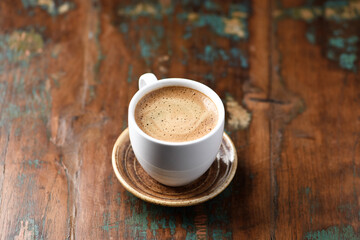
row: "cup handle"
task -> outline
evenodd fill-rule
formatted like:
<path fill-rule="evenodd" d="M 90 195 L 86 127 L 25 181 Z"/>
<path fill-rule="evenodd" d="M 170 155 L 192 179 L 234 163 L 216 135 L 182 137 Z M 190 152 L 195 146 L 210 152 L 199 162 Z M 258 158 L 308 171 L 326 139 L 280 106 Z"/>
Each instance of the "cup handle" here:
<path fill-rule="evenodd" d="M 141 89 L 146 86 L 154 83 L 158 81 L 158 80 L 154 74 L 150 73 L 146 73 L 140 76 L 138 84 L 139 84 L 139 89 Z"/>

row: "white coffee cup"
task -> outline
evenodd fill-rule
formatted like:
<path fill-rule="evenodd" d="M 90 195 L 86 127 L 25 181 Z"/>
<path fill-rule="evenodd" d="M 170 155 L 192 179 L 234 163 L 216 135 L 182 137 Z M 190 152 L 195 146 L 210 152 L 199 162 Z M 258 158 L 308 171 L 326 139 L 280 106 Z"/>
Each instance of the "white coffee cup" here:
<path fill-rule="evenodd" d="M 145 171 L 153 178 L 164 185 L 173 186 L 180 186 L 185 185 L 199 178 L 211 165 L 216 157 L 222 141 L 224 126 L 225 112 L 223 104 L 219 96 L 211 89 L 205 85 L 195 81 L 181 78 L 171 78 L 159 80 L 151 73 L 146 73 L 141 76 L 139 80 L 139 90 L 133 97 L 130 102 L 128 112 L 128 123 L 130 140 L 134 152 L 137 159 Z M 134 114 L 136 105 L 143 96 L 156 89 L 162 88 L 169 86 L 181 86 L 191 88 L 201 92 L 210 98 L 216 105 L 218 112 L 218 121 L 214 129 L 206 135 L 200 138 L 191 141 L 181 142 L 169 142 L 156 139 L 148 135 L 141 130 L 136 123 Z"/>

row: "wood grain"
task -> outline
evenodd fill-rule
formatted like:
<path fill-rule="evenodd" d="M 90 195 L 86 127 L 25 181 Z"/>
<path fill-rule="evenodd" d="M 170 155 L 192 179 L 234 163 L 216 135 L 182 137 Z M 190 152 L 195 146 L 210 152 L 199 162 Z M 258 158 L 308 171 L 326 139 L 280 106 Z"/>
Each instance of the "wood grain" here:
<path fill-rule="evenodd" d="M 301 0 L 263 1 L 168 1 L 100 1 L 55 1 L 3 0 L 0 4 L 0 239 L 280 239 L 360 239 L 360 94 L 359 64 L 360 34 L 360 1 L 305 1 Z M 226 130 L 235 144 L 239 158 L 238 169 L 233 181 L 225 191 L 214 199 L 192 207 L 180 208 L 163 207 L 144 202 L 126 191 L 117 180 L 111 165 L 111 150 L 118 136 L 127 125 L 127 109 L 129 101 L 137 90 L 137 79 L 144 72 L 154 72 L 159 78 L 182 77 L 202 82 L 214 89 L 224 101 L 227 111 Z"/>

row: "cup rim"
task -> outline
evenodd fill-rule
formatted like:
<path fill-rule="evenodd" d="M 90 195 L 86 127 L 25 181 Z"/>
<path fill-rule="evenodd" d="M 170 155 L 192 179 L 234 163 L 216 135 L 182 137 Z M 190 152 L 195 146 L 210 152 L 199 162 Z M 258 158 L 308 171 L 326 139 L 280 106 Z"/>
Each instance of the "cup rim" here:
<path fill-rule="evenodd" d="M 223 123 L 225 118 L 225 110 L 222 101 L 216 92 L 206 85 L 196 81 L 188 79 L 182 78 L 167 78 L 156 81 L 158 82 L 146 86 L 138 90 L 132 98 L 129 105 L 128 115 L 129 123 L 129 131 L 130 129 L 130 122 L 132 123 L 135 130 L 143 137 L 151 141 L 162 145 L 173 146 L 184 146 L 193 144 L 204 141 L 214 135 L 219 129 L 223 127 Z M 139 100 L 148 93 L 157 89 L 170 86 L 181 86 L 191 88 L 195 90 L 199 91 L 204 94 L 212 100 L 216 106 L 218 111 L 218 119 L 217 123 L 213 129 L 208 133 L 200 138 L 189 141 L 179 142 L 173 142 L 161 140 L 150 136 L 143 131 L 138 125 L 135 120 L 134 113 L 135 115 L 135 108 Z M 206 93 L 206 91 L 210 92 L 212 96 Z"/>

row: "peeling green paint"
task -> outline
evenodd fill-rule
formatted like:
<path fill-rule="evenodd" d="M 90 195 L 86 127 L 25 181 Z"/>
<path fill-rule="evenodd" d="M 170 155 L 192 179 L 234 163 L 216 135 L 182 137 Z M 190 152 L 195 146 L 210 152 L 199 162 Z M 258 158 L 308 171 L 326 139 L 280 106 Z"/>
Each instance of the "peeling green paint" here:
<path fill-rule="evenodd" d="M 119 205 L 120 207 L 121 203 L 121 193 L 117 193 L 117 195 L 116 199 L 117 205 Z"/>
<path fill-rule="evenodd" d="M 176 228 L 176 221 L 174 216 L 173 215 L 169 217 L 169 222 L 170 234 L 173 235 L 175 234 Z M 360 216 L 360 211 L 359 213 L 359 218 Z"/>
<path fill-rule="evenodd" d="M 103 54 L 101 45 L 100 40 L 99 38 L 102 30 L 101 27 L 101 23 L 98 21 L 96 25 L 96 31 L 94 37 L 95 44 L 97 51 L 97 57 L 96 62 L 93 69 L 95 74 L 95 80 L 98 84 L 100 81 L 100 79 L 99 74 L 102 61 L 105 59 L 105 55 Z"/>
<path fill-rule="evenodd" d="M 215 78 L 213 74 L 211 73 L 207 73 L 204 75 L 204 79 L 208 81 L 213 82 L 215 81 Z"/>
<path fill-rule="evenodd" d="M 17 233 L 15 237 L 15 239 L 26 239 L 43 240 L 43 236 L 40 236 L 39 227 L 34 218 L 29 217 L 25 217 L 24 220 L 20 221 L 20 222 L 17 227 Z"/>
<path fill-rule="evenodd" d="M 25 9 L 27 9 L 35 7 L 39 7 L 44 10 L 49 14 L 52 16 L 62 15 L 75 8 L 75 4 L 72 2 L 67 1 L 59 3 L 58 2 L 60 1 L 50 0 L 21 0 L 22 3 Z M 31 16 L 34 13 L 30 12 L 29 12 Z"/>
<path fill-rule="evenodd" d="M 127 23 L 124 22 L 120 24 L 120 31 L 123 33 L 128 33 L 129 28 Z"/>
<path fill-rule="evenodd" d="M 103 226 L 101 228 L 105 231 L 109 232 L 111 229 L 115 229 L 118 230 L 119 228 L 119 226 L 120 222 L 118 221 L 112 222 L 110 221 L 111 217 L 111 216 L 110 212 L 104 212 L 103 215 Z"/>
<path fill-rule="evenodd" d="M 132 82 L 132 76 L 133 66 L 131 65 L 129 65 L 128 75 L 127 82 L 130 83 Z"/>
<path fill-rule="evenodd" d="M 219 60 L 228 61 L 229 66 L 233 67 L 237 67 L 240 66 L 243 68 L 247 68 L 249 67 L 247 58 L 241 49 L 237 48 L 232 48 L 228 51 L 224 49 L 216 47 L 214 47 L 211 45 L 206 45 L 204 49 L 204 52 L 202 52 L 196 55 L 197 58 L 201 60 L 211 64 Z"/>
<path fill-rule="evenodd" d="M 315 20 L 320 19 L 335 25 L 340 29 L 335 29 L 332 33 L 325 35 L 326 39 L 327 45 L 322 44 L 321 46 L 328 48 L 323 52 L 326 52 L 326 57 L 331 60 L 337 62 L 342 69 L 349 70 L 355 72 L 357 71 L 356 62 L 358 59 L 358 44 L 359 40 L 358 33 L 355 28 L 349 28 L 349 24 L 353 24 L 353 20 L 360 20 L 360 2 L 358 1 L 345 0 L 341 1 L 331 1 L 327 0 L 321 5 L 313 5 L 313 2 L 305 4 L 304 6 L 292 8 L 278 9 L 272 13 L 279 20 L 286 18 L 291 18 L 308 22 L 308 28 L 306 35 L 307 40 L 312 44 L 316 44 L 315 31 L 316 25 L 313 24 Z"/>
<path fill-rule="evenodd" d="M 18 187 L 22 187 L 24 183 L 25 178 L 26 180 L 26 175 L 22 173 L 18 175 L 17 178 L 17 185 Z"/>
<path fill-rule="evenodd" d="M 343 38 L 337 37 L 335 38 L 330 38 L 329 41 L 330 46 L 332 46 L 338 48 L 343 48 L 345 47 L 345 43 Z"/>
<path fill-rule="evenodd" d="M 185 39 L 186 40 L 191 38 L 192 37 L 192 33 L 188 31 L 183 35 L 183 39 Z"/>
<path fill-rule="evenodd" d="M 175 216 L 180 214 L 186 216 L 188 213 L 187 209 L 179 208 L 172 208 L 155 205 L 147 203 L 137 198 L 131 194 L 127 192 L 128 197 L 124 202 L 131 210 L 132 215 L 125 219 L 125 224 L 129 227 L 131 236 L 126 231 L 124 237 L 124 238 L 128 238 L 145 239 L 156 237 L 157 231 L 161 229 L 170 229 L 170 234 L 174 235 L 176 231 L 176 223 Z M 194 228 L 194 224 L 189 220 L 189 226 L 185 223 L 186 228 L 191 225 L 191 228 Z M 150 229 L 153 237 L 147 234 L 147 229 Z"/>
<path fill-rule="evenodd" d="M 221 229 L 215 229 L 213 232 L 212 236 L 214 240 L 232 239 L 233 239 L 232 236 L 232 232 L 228 232 L 224 233 Z"/>
<path fill-rule="evenodd" d="M 118 13 L 121 16 L 131 17 L 137 19 L 135 18 L 142 17 L 152 17 L 156 19 L 162 19 L 163 16 L 172 14 L 174 10 L 174 9 L 172 5 L 166 6 L 159 3 L 139 3 L 137 4 L 119 8 Z"/>
<path fill-rule="evenodd" d="M 314 28 L 309 28 L 307 32 L 306 33 L 306 37 L 308 41 L 312 44 L 315 44 L 316 42 L 316 37 Z"/>
<path fill-rule="evenodd" d="M 127 238 L 147 239 L 147 234 L 148 222 L 147 218 L 148 214 L 147 206 L 145 202 L 141 201 L 140 200 L 138 205 L 137 203 L 138 199 L 134 196 L 128 192 L 127 196 L 128 196 L 127 202 L 129 202 L 132 213 L 131 216 L 130 216 L 125 219 L 125 223 L 128 227 L 131 232 L 132 236 L 128 236 L 126 231 L 124 237 Z"/>
<path fill-rule="evenodd" d="M 219 10 L 221 9 L 219 5 L 216 3 L 210 0 L 208 0 L 204 2 L 204 5 L 207 10 L 216 10 L 214 11 Z"/>
<path fill-rule="evenodd" d="M 221 194 L 207 203 L 207 210 L 212 213 L 208 215 L 209 234 L 215 239 L 232 239 L 233 237 L 231 229 L 229 226 L 230 224 L 230 219 L 229 217 L 230 213 L 227 206 L 230 200 L 231 196 L 233 192 L 233 183 L 231 183 Z"/>
<path fill-rule="evenodd" d="M 355 69 L 355 61 L 357 58 L 357 56 L 353 53 L 342 53 L 340 56 L 340 65 L 342 68 L 350 70 Z"/>
<path fill-rule="evenodd" d="M 0 83 L 0 99 L 3 104 L 0 119 L 0 127 L 10 127 L 13 121 L 19 119 L 22 123 L 26 122 L 27 130 L 32 130 L 40 122 L 33 120 L 38 119 L 46 125 L 50 115 L 51 103 L 52 102 L 50 89 L 51 85 L 49 78 L 40 70 L 47 67 L 47 63 L 42 64 L 41 68 L 34 68 L 30 70 L 27 67 L 34 57 L 42 55 L 45 43 L 41 35 L 33 29 L 28 30 L 17 30 L 5 35 L 0 35 L 0 51 L 4 54 L 0 61 L 0 66 L 8 66 L 13 64 L 17 64 L 17 69 L 16 74 L 12 75 L 12 82 L 10 77 L 7 82 Z M 49 137 L 49 128 L 47 132 Z M 12 93 L 8 91 L 11 89 Z M 35 64 L 36 62 L 31 62 Z M 21 129 L 16 131 L 21 131 Z"/>
<path fill-rule="evenodd" d="M 149 59 L 151 55 L 151 47 L 144 39 L 140 39 L 139 45 L 140 43 L 141 56 L 146 59 Z"/>
<path fill-rule="evenodd" d="M 196 239 L 196 232 L 194 220 L 192 217 L 191 219 L 186 215 L 184 214 L 182 218 L 182 228 L 186 230 L 186 238 L 184 239 L 189 240 Z"/>
<path fill-rule="evenodd" d="M 30 167 L 34 166 L 36 168 L 40 168 L 41 167 L 40 164 L 41 162 L 37 159 L 33 159 L 35 160 L 28 160 L 28 164 Z"/>
<path fill-rule="evenodd" d="M 354 231 L 353 227 L 349 225 L 346 225 L 342 226 L 332 226 L 325 229 L 309 232 L 305 234 L 305 239 L 310 240 L 336 240 L 340 239 L 347 240 L 358 240 L 360 239 L 360 235 Z"/>
<path fill-rule="evenodd" d="M 346 204 L 342 204 L 338 206 L 338 210 L 341 211 L 339 212 L 345 215 L 346 219 L 350 220 L 354 218 L 353 212 L 354 213 L 355 213 L 355 209 L 358 207 L 350 203 L 344 203 Z"/>
<path fill-rule="evenodd" d="M 37 32 L 33 29 L 27 31 L 25 30 L 20 30 L 14 31 L 10 34 L 0 35 L 0 61 L 6 60 L 12 63 L 20 63 L 27 66 L 28 61 L 34 57 L 40 55 L 43 51 L 44 45 L 44 41 L 42 36 Z"/>
<path fill-rule="evenodd" d="M 230 65 L 235 65 L 237 61 L 241 60 L 240 61 L 240 66 L 243 68 L 248 68 L 248 63 L 247 59 L 243 53 L 239 48 L 232 48 L 231 47 L 230 52 L 231 59 L 236 60 L 238 60 L 236 61 L 230 61 Z"/>
<path fill-rule="evenodd" d="M 220 36 L 224 37 L 228 37 L 234 39 L 234 40 L 247 39 L 249 34 L 248 31 L 247 21 L 248 15 L 247 13 L 248 9 L 245 5 L 235 4 L 229 7 L 231 8 L 229 15 L 221 15 L 213 13 L 184 12 L 177 15 L 178 20 L 183 22 L 185 21 L 193 29 L 204 27 L 208 27 L 215 33 Z M 234 11 L 234 9 L 241 9 L 241 11 Z"/>

